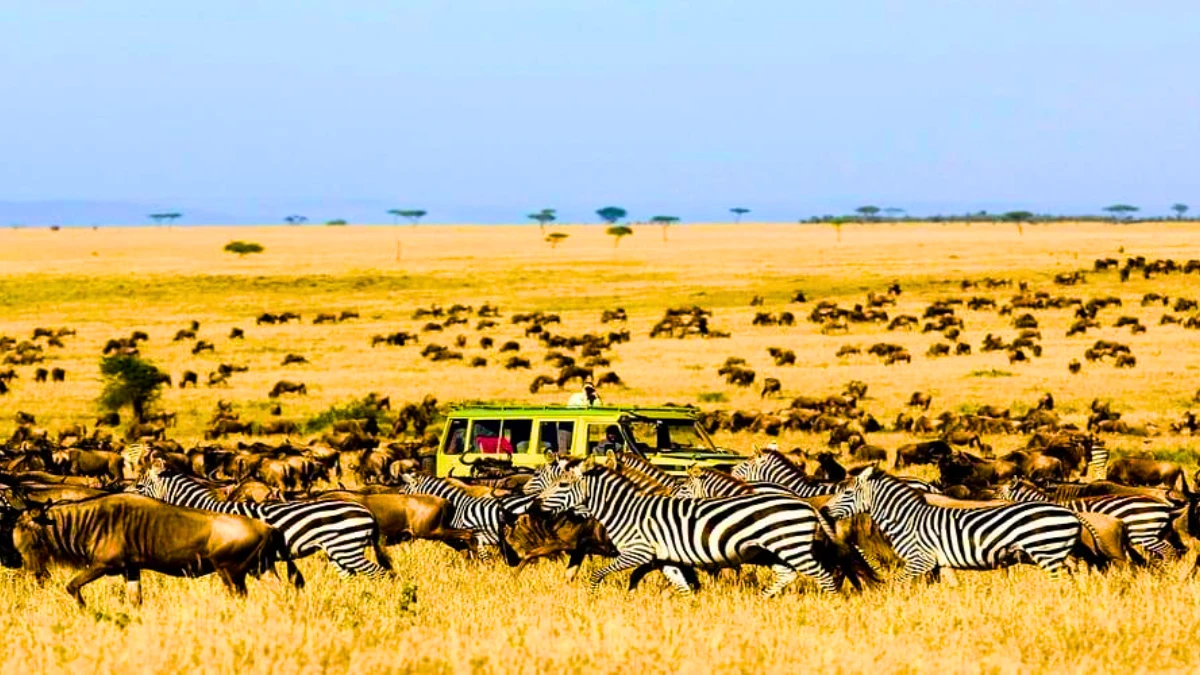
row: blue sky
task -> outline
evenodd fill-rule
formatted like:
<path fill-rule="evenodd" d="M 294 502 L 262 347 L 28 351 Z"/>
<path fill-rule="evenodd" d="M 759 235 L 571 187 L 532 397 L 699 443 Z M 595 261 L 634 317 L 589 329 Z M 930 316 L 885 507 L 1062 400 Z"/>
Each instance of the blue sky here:
<path fill-rule="evenodd" d="M 747 206 L 762 220 L 792 220 L 873 203 L 923 213 L 1012 208 L 1090 213 L 1118 200 L 1161 214 L 1175 201 L 1200 204 L 1197 156 L 1200 146 L 1200 3 L 1050 0 L 855 2 L 617 0 L 399 1 L 208 0 L 203 3 L 0 0 L 0 205 L 29 219 L 119 219 L 122 206 L 183 209 L 189 221 L 276 222 L 288 213 L 384 222 L 388 207 L 423 207 L 439 222 L 515 222 L 531 210 L 556 206 L 567 220 L 593 220 L 595 207 L 625 205 L 635 219 L 663 213 L 694 220 L 724 219 L 730 206 Z"/>

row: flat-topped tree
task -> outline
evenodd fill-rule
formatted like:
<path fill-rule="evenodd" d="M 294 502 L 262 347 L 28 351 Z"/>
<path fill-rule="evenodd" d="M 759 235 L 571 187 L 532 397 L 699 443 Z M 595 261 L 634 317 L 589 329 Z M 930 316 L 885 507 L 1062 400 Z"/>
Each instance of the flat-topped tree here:
<path fill-rule="evenodd" d="M 295 214 L 284 217 L 284 221 L 289 224 L 296 225 L 304 223 L 308 220 L 306 216 Z"/>
<path fill-rule="evenodd" d="M 183 214 L 178 212 L 160 212 L 156 213 L 148 214 L 148 217 L 153 220 L 156 224 L 160 224 L 165 221 L 170 223 L 182 217 Z"/>
<path fill-rule="evenodd" d="M 614 237 L 614 248 L 619 247 L 619 242 L 623 237 L 632 235 L 633 231 L 630 227 L 622 225 L 614 225 L 606 228 L 606 233 Z"/>
<path fill-rule="evenodd" d="M 545 236 L 545 241 L 549 243 L 552 249 L 555 249 L 559 243 L 560 243 L 570 236 L 566 233 L 560 232 L 551 232 Z"/>
<path fill-rule="evenodd" d="M 1032 212 L 1021 210 L 1007 212 L 1002 214 L 1001 219 L 1005 221 L 1014 223 L 1018 229 L 1019 235 L 1023 236 L 1023 224 L 1032 222 L 1034 218 L 1034 214 Z"/>
<path fill-rule="evenodd" d="M 905 209 L 896 207 L 887 207 L 882 210 L 889 218 L 895 219 L 900 215 L 905 213 Z"/>
<path fill-rule="evenodd" d="M 421 218 L 427 215 L 427 211 L 419 209 L 406 209 L 398 211 L 400 216 L 410 221 L 411 225 L 416 226 Z"/>
<path fill-rule="evenodd" d="M 672 216 L 666 216 L 661 215 L 657 216 L 653 216 L 650 220 L 651 223 L 659 225 L 662 227 L 662 233 L 664 242 L 668 240 L 667 233 L 668 227 L 680 221 L 679 217 Z"/>
<path fill-rule="evenodd" d="M 751 210 L 747 208 L 741 207 L 735 207 L 730 209 L 730 212 L 735 215 L 735 224 L 740 222 L 742 216 L 751 212 Z"/>
<path fill-rule="evenodd" d="M 627 216 L 627 212 L 624 208 L 613 206 L 606 206 L 596 211 L 596 214 L 605 222 L 611 225 L 616 223 Z"/>
<path fill-rule="evenodd" d="M 538 222 L 540 231 L 544 232 L 544 228 L 547 223 L 556 221 L 556 210 L 551 208 L 545 208 L 540 211 L 528 214 L 527 218 Z"/>
<path fill-rule="evenodd" d="M 1139 211 L 1138 207 L 1126 204 L 1118 203 L 1104 208 L 1103 210 L 1111 214 L 1114 220 L 1118 220 L 1123 219 L 1127 220 L 1131 219 L 1133 214 Z"/>
<path fill-rule="evenodd" d="M 1171 206 L 1171 210 L 1175 211 L 1177 215 L 1177 220 L 1182 220 L 1185 214 L 1189 209 L 1188 205 L 1181 203 L 1176 203 Z"/>
<path fill-rule="evenodd" d="M 873 220 L 878 215 L 881 210 L 880 207 L 871 205 L 857 207 L 856 212 L 860 214 L 864 220 Z"/>

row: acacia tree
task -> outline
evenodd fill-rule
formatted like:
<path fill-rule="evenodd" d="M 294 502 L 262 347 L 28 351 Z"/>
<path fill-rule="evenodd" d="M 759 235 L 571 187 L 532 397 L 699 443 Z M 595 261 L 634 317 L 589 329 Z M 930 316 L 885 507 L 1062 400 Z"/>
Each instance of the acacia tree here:
<path fill-rule="evenodd" d="M 1128 220 L 1132 218 L 1132 214 L 1138 212 L 1139 208 L 1131 205 L 1118 203 L 1104 208 L 1103 210 L 1110 213 L 1115 221 L 1122 219 Z"/>
<path fill-rule="evenodd" d="M 160 224 L 164 221 L 171 223 L 182 217 L 183 214 L 178 212 L 161 212 L 157 213 L 153 213 L 148 215 L 156 224 Z"/>
<path fill-rule="evenodd" d="M 605 222 L 612 225 L 627 216 L 627 212 L 624 208 L 613 206 L 606 206 L 596 211 L 596 214 Z"/>
<path fill-rule="evenodd" d="M 526 217 L 539 223 L 539 231 L 544 232 L 544 228 L 547 223 L 556 221 L 556 210 L 551 208 L 545 208 L 540 211 L 528 214 Z"/>
<path fill-rule="evenodd" d="M 295 214 L 284 217 L 284 221 L 289 224 L 296 225 L 304 223 L 308 220 L 306 216 Z"/>
<path fill-rule="evenodd" d="M 671 216 L 666 216 L 660 215 L 658 216 L 653 216 L 650 220 L 650 222 L 661 226 L 662 230 L 663 241 L 668 241 L 667 233 L 668 227 L 680 221 L 679 217 Z"/>
<path fill-rule="evenodd" d="M 751 210 L 747 208 L 741 207 L 735 207 L 730 209 L 730 212 L 735 215 L 735 224 L 740 222 L 742 216 L 751 212 Z"/>
<path fill-rule="evenodd" d="M 619 247 L 619 242 L 622 238 L 633 234 L 633 231 L 630 227 L 622 225 L 615 225 L 607 228 L 606 233 L 614 237 L 614 248 Z"/>
<path fill-rule="evenodd" d="M 1034 217 L 1034 213 L 1027 211 L 1011 211 L 1003 214 L 1001 217 L 1005 221 L 1014 223 L 1018 229 L 1019 235 L 1023 236 L 1023 225 L 1028 222 L 1032 222 Z"/>
<path fill-rule="evenodd" d="M 110 411 L 119 411 L 122 407 L 129 406 L 132 410 L 136 419 L 142 421 L 148 408 L 159 395 L 163 385 L 169 380 L 169 376 L 150 362 L 137 356 L 129 355 L 116 355 L 102 358 L 100 368 L 104 381 L 103 389 L 98 401 L 101 407 Z"/>
<path fill-rule="evenodd" d="M 864 220 L 873 220 L 881 210 L 879 206 L 867 205 L 866 206 L 862 206 L 856 209 L 856 212 L 860 214 Z"/>
<path fill-rule="evenodd" d="M 419 209 L 407 209 L 399 211 L 400 216 L 410 221 L 413 226 L 416 226 L 421 218 L 427 215 L 427 211 Z"/>
<path fill-rule="evenodd" d="M 897 217 L 901 214 L 905 214 L 905 209 L 900 208 L 896 207 L 887 207 L 882 210 L 888 217 L 893 219 Z"/>
<path fill-rule="evenodd" d="M 387 209 L 387 214 L 391 215 L 393 224 L 398 224 L 398 219 L 402 213 L 402 209 Z"/>
<path fill-rule="evenodd" d="M 1182 220 L 1185 214 L 1189 209 L 1188 205 L 1181 203 L 1176 203 L 1171 206 L 1172 210 L 1176 212 L 1178 220 Z"/>
<path fill-rule="evenodd" d="M 545 236 L 545 241 L 549 243 L 552 249 L 555 249 L 559 243 L 569 237 L 568 233 L 556 232 L 552 232 Z"/>

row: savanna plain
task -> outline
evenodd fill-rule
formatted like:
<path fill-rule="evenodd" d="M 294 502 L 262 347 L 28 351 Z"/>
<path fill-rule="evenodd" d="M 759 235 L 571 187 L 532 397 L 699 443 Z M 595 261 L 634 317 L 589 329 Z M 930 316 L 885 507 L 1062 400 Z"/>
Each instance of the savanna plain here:
<path fill-rule="evenodd" d="M 281 379 L 303 381 L 309 394 L 282 398 L 283 418 L 300 422 L 373 391 L 403 402 L 420 400 L 564 403 L 571 390 L 528 391 L 546 350 L 509 319 L 517 312 L 557 312 L 566 335 L 621 328 L 599 322 L 602 310 L 623 306 L 632 340 L 615 348 L 611 366 L 625 385 L 600 389 L 608 404 L 694 404 L 706 409 L 774 410 L 794 396 L 836 394 L 852 379 L 868 383 L 862 406 L 890 427 L 915 390 L 933 395 L 933 411 L 969 412 L 988 403 L 1023 411 L 1051 391 L 1065 420 L 1084 425 L 1092 399 L 1102 398 L 1150 435 L 1105 435 L 1114 455 L 1147 454 L 1196 468 L 1197 442 L 1168 428 L 1187 411 L 1200 384 L 1200 332 L 1158 322 L 1170 308 L 1140 303 L 1144 293 L 1200 298 L 1200 276 L 1176 273 L 1120 282 L 1116 271 L 1091 272 L 1095 258 L 1200 259 L 1200 224 L 1163 222 L 1122 225 L 1091 223 L 1015 226 L 948 224 L 781 225 L 640 226 L 617 244 L 597 226 L 557 227 L 569 236 L 552 248 L 532 226 L 13 229 L 0 231 L 0 334 L 26 339 L 37 326 L 76 329 L 45 365 L 64 368 L 66 382 L 36 383 L 28 366 L 0 401 L 0 436 L 12 434 L 16 410 L 28 411 L 49 429 L 96 421 L 100 354 L 107 339 L 147 331 L 142 354 L 177 378 L 185 369 L 207 374 L 223 361 L 250 366 L 221 386 L 166 390 L 158 406 L 180 416 L 171 436 L 195 444 L 218 399 L 231 401 L 246 419 L 267 420 L 271 385 Z M 214 577 L 186 581 L 145 574 L 142 607 L 128 605 L 119 579 L 107 578 L 85 588 L 90 608 L 81 611 L 62 589 L 70 573 L 61 569 L 41 588 L 22 570 L 0 570 L 0 661 L 5 672 L 973 672 L 1194 672 L 1200 665 L 1200 582 L 1188 578 L 1195 552 L 1157 572 L 1078 573 L 1054 583 L 1036 568 L 958 574 L 960 584 L 895 585 L 832 597 L 801 578 L 780 598 L 763 600 L 755 574 L 709 580 L 695 598 L 678 598 L 655 575 L 630 595 L 620 574 L 590 597 L 583 579 L 568 583 L 562 563 L 542 562 L 517 575 L 498 561 L 468 561 L 441 544 L 418 542 L 391 548 L 398 574 L 391 580 L 340 579 L 320 556 L 300 561 L 310 584 L 300 593 L 273 579 L 251 580 L 247 599 L 232 598 Z M 1023 280 L 1032 290 L 1083 298 L 1117 296 L 1124 306 L 1101 313 L 1102 327 L 1068 339 L 1074 308 L 1038 311 L 1044 353 L 1024 363 L 978 349 L 986 333 L 1015 337 L 1012 317 L 960 308 L 970 356 L 926 357 L 941 335 L 853 322 L 847 334 L 825 334 L 805 317 L 823 299 L 850 307 L 898 282 L 902 290 L 890 314 L 917 314 L 937 298 L 984 296 L 1005 304 Z M 371 346 L 372 335 L 421 330 L 416 308 L 498 304 L 499 326 L 476 332 L 474 323 L 422 335 L 416 347 Z M 713 310 L 710 324 L 729 338 L 649 339 L 649 331 L 668 307 L 695 305 Z M 732 355 L 782 384 L 783 396 L 763 400 L 758 389 L 729 386 L 716 370 Z M 1138 360 L 1131 370 L 1083 360 L 1083 351 L 1099 338 L 1127 342 Z M 423 359 L 419 350 L 428 342 L 450 345 L 460 333 L 468 338 L 465 354 L 489 359 L 486 368 Z M 839 347 L 884 341 L 907 346 L 914 362 L 887 366 L 869 354 L 835 357 Z M 533 370 L 505 370 L 494 352 L 478 347 L 480 335 L 520 342 Z M 195 355 L 172 335 L 195 320 L 216 351 Z M 716 442 L 744 453 L 770 440 L 762 435 L 722 433 Z M 753 326 L 756 312 L 794 312 L 795 326 Z M 263 312 L 299 312 L 301 323 L 257 326 L 254 318 Z M 779 445 L 822 448 L 826 437 L 786 432 Z M 232 239 L 260 242 L 265 252 L 238 257 L 221 249 Z M 871 434 L 870 442 L 891 449 L 916 437 L 891 432 Z M 1015 287 L 961 289 L 962 280 L 1011 279 Z M 1024 444 L 1022 435 L 986 437 L 1000 454 Z M 1112 325 L 1119 315 L 1136 316 L 1149 330 L 1138 335 Z M 315 326 L 313 316 L 350 310 L 360 318 Z M 775 366 L 769 346 L 795 350 L 796 365 Z M 1057 286 L 1054 275 L 1086 269 L 1083 284 Z M 309 365 L 282 367 L 282 357 L 302 353 Z M 1072 359 L 1085 361 L 1078 375 L 1067 371 Z M 245 329 L 245 340 L 227 339 L 234 327 Z M 805 291 L 807 303 L 790 302 L 796 290 Z"/>

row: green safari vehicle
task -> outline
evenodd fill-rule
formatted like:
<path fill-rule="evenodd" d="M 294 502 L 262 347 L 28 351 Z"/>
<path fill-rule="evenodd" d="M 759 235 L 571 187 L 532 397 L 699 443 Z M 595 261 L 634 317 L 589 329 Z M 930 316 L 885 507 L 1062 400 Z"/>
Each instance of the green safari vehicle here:
<path fill-rule="evenodd" d="M 731 451 L 717 448 L 697 422 L 695 410 L 683 407 L 664 407 L 476 406 L 455 407 L 448 415 L 436 456 L 435 474 L 441 477 L 471 478 L 473 465 L 483 459 L 511 463 L 514 469 L 534 469 L 545 464 L 550 453 L 562 456 L 584 457 L 616 450 L 640 454 L 670 473 L 682 473 L 695 464 L 729 471 L 743 457 Z"/>

